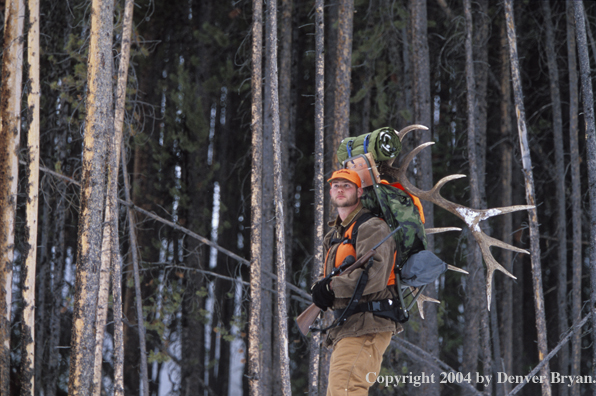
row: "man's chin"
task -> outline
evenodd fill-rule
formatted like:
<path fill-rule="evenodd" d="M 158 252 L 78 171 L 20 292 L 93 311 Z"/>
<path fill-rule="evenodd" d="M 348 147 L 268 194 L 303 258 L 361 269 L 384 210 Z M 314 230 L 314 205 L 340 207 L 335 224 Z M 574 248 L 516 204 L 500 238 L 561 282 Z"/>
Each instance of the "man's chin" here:
<path fill-rule="evenodd" d="M 341 201 L 343 202 L 338 202 L 334 200 L 332 203 L 333 203 L 336 208 L 340 208 L 349 207 L 353 206 L 357 204 L 357 201 L 355 202 L 347 200 Z"/>

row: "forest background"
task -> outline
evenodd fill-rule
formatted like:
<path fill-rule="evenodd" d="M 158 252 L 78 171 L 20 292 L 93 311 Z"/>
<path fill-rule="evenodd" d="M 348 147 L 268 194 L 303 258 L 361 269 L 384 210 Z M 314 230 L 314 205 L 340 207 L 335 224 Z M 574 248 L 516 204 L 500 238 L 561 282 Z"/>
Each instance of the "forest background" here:
<path fill-rule="evenodd" d="M 424 321 L 416 311 L 385 354 L 381 375 L 436 374 L 434 383 L 399 385 L 400 395 L 540 394 L 583 395 L 596 393 L 596 384 L 496 382 L 497 373 L 590 376 L 596 380 L 594 306 L 596 289 L 594 243 L 595 206 L 594 123 L 590 65 L 596 63 L 596 2 L 453 0 L 224 1 L 204 0 L 172 1 L 31 1 L 6 0 L 3 6 L 0 182 L 1 186 L 0 394 L 255 395 L 324 393 L 329 351 L 320 348 L 318 335 L 301 336 L 293 320 L 310 302 L 308 291 L 322 264 L 321 238 L 334 209 L 328 207 L 324 180 L 338 165 L 333 159 L 339 140 L 389 125 L 398 130 L 414 123 L 430 128 L 404 137 L 402 154 L 425 142 L 436 142 L 417 156 L 409 167 L 410 180 L 426 191 L 445 175 L 462 174 L 470 176 L 444 185 L 443 197 L 476 209 L 535 203 L 535 209 L 494 217 L 482 223 L 483 233 L 531 252 L 531 256 L 494 248 L 492 254 L 517 280 L 496 271 L 488 311 L 485 264 L 471 232 L 459 218 L 425 201 L 426 228 L 458 226 L 464 231 L 429 235 L 429 248 L 446 261 L 471 272 L 468 277 L 449 271 L 425 292 L 442 303 L 424 303 Z M 393 394 L 397 389 L 378 382 L 369 394 Z M 477 375 L 493 375 L 492 385 L 477 384 Z"/>

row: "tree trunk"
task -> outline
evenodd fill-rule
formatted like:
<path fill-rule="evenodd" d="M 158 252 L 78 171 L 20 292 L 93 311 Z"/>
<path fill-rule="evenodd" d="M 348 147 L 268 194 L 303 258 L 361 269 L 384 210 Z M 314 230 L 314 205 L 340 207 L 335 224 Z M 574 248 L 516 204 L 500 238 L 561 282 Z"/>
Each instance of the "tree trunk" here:
<path fill-rule="evenodd" d="M 427 12 L 426 2 L 412 0 L 407 3 L 410 11 L 411 34 L 410 45 L 412 64 L 412 81 L 413 89 L 412 98 L 414 110 L 414 116 L 413 123 L 424 125 L 431 128 L 430 58 L 428 45 Z M 422 326 L 418 344 L 423 349 L 435 356 L 439 355 L 438 332 L 438 327 L 435 304 L 427 304 L 425 308 L 425 319 L 421 320 L 416 316 Z M 424 150 L 418 154 L 419 164 L 416 174 L 416 181 L 419 187 L 424 190 L 430 190 L 433 186 L 432 158 L 431 150 Z M 425 227 L 430 228 L 434 227 L 434 208 L 430 202 L 423 202 L 423 208 L 426 220 Z M 440 383 L 428 383 L 418 388 L 418 394 L 439 394 Z M 415 137 L 416 145 L 431 141 L 432 137 L 430 129 L 426 131 L 415 131 Z M 434 284 L 429 284 L 426 289 L 425 294 L 435 299 L 439 295 Z M 421 372 L 434 373 L 438 377 L 438 371 L 431 366 L 421 365 L 415 369 Z M 434 247 L 434 238 L 428 237 L 428 249 L 432 251 Z"/>
<path fill-rule="evenodd" d="M 264 91 L 263 106 L 263 138 L 262 211 L 263 218 L 262 229 L 262 236 L 261 267 L 264 273 L 274 273 L 275 229 L 274 175 L 273 170 L 273 121 L 272 92 L 273 86 L 271 68 L 273 64 L 270 59 L 272 48 L 276 44 L 267 39 L 272 30 L 270 14 L 275 6 L 271 4 L 278 0 L 270 0 L 266 2 L 265 37 Z M 274 311 L 274 294 L 268 291 L 274 288 L 272 279 L 267 276 L 262 279 L 263 294 L 261 310 L 262 314 L 261 319 L 261 343 L 262 379 L 263 395 L 268 396 L 273 396 L 275 392 L 275 379 L 280 377 L 277 374 L 280 366 L 278 352 L 275 347 L 276 329 L 273 319 L 276 315 Z"/>
<path fill-rule="evenodd" d="M 30 90 L 28 96 L 28 163 L 28 171 L 26 215 L 26 253 L 25 264 L 21 275 L 23 284 L 22 289 L 23 297 L 23 310 L 21 342 L 22 355 L 21 359 L 21 395 L 28 395 L 33 396 L 35 392 L 34 376 L 35 366 L 35 282 L 37 255 L 38 205 L 39 183 L 39 138 L 40 116 L 39 21 L 39 2 L 35 0 L 29 0 L 28 9 L 29 13 L 28 50 L 29 78 Z"/>
<path fill-rule="evenodd" d="M 113 344 L 114 352 L 114 396 L 120 396 L 124 395 L 124 379 L 123 371 L 124 355 L 122 309 L 122 295 L 121 286 L 122 282 L 121 259 L 119 246 L 118 217 L 119 210 L 118 203 L 118 179 L 124 120 L 126 92 L 130 54 L 134 0 L 126 0 L 124 13 L 120 63 L 119 66 L 114 119 L 114 128 L 109 155 L 108 172 L 108 189 L 107 206 L 111 209 L 106 211 L 106 220 L 111 223 L 110 255 L 111 261 L 113 306 L 114 336 Z M 142 368 L 143 391 L 147 390 L 147 370 L 145 361 Z M 141 323 L 138 329 L 143 329 L 145 324 Z M 141 351 L 144 355 L 144 338 Z M 111 211 L 111 218 L 107 215 Z M 139 330 L 140 333 L 145 331 Z"/>
<path fill-rule="evenodd" d="M 112 249 L 111 244 L 115 232 L 112 220 L 115 208 L 114 206 L 115 202 L 111 193 L 111 185 L 113 181 L 113 170 L 111 167 L 111 158 L 113 154 L 110 150 L 112 147 L 113 136 L 107 136 L 109 142 L 107 151 L 108 155 L 108 194 L 107 194 L 104 214 L 105 214 L 101 243 L 101 265 L 99 275 L 99 281 L 97 297 L 97 304 L 95 324 L 95 341 L 93 371 L 93 378 L 92 382 L 93 386 L 92 396 L 100 396 L 102 389 L 102 370 L 103 350 L 105 330 L 108 312 L 109 286 L 110 279 L 111 253 Z"/>
<path fill-rule="evenodd" d="M 127 207 L 127 217 L 129 224 L 129 237 L 133 268 L 132 275 L 134 282 L 135 300 L 135 312 L 137 320 L 138 340 L 141 376 L 140 379 L 142 387 L 140 394 L 144 396 L 149 396 L 149 390 L 146 345 L 146 333 L 142 303 L 142 297 L 139 270 L 139 259 L 135 219 L 131 207 Z M 128 203 L 132 203 L 131 198 L 128 172 L 126 166 L 126 150 L 121 150 L 122 163 L 125 197 Z M 136 372 L 132 367 L 127 366 L 127 373 Z M 123 328 L 123 343 L 125 346 L 126 334 Z M 126 361 L 126 355 L 122 358 Z"/>
<path fill-rule="evenodd" d="M 353 27 L 354 0 L 339 0 L 338 5 L 338 28 L 337 49 L 334 104 L 332 150 L 336 150 L 340 143 L 344 138 L 350 135 L 349 125 L 350 109 L 351 71 Z M 338 162 L 334 151 L 333 156 L 334 165 Z"/>
<path fill-rule="evenodd" d="M 18 173 L 18 158 L 20 139 L 20 126 L 22 67 L 22 53 L 23 49 L 22 38 L 25 13 L 23 0 L 9 0 L 5 5 L 4 45 L 3 50 L 2 73 L 2 90 L 0 95 L 3 99 L 0 105 L 0 204 L 0 341 L 0 392 L 9 395 L 10 361 L 10 341 L 12 290 L 12 270 L 14 255 L 15 225 Z"/>
<path fill-rule="evenodd" d="M 590 253 L 591 282 L 590 291 L 592 322 L 592 340 L 596 340 L 596 136 L 594 112 L 594 103 L 591 79 L 590 66 L 586 35 L 586 25 L 584 17 L 584 11 L 583 2 L 578 1 L 574 3 L 574 11 L 576 28 L 577 44 L 579 58 L 582 96 L 588 160 L 588 176 L 590 204 L 590 220 L 591 224 Z M 592 347 L 592 354 L 593 352 L 591 371 L 592 369 L 592 377 L 596 376 L 596 348 Z M 593 387 L 593 394 L 596 395 L 596 387 Z"/>
<path fill-rule="evenodd" d="M 527 138 L 526 121 L 517 50 L 516 35 L 513 12 L 512 0 L 505 0 L 505 13 L 506 17 L 514 97 L 515 102 L 520 146 L 526 191 L 526 200 L 528 205 L 536 206 L 536 195 L 535 197 L 532 163 L 530 156 L 530 149 Z M 541 261 L 540 252 L 537 208 L 529 210 L 529 227 L 530 231 L 532 272 L 536 318 L 536 324 L 538 344 L 538 360 L 542 361 L 548 352 L 546 325 L 542 284 Z M 543 396 L 551 396 L 550 371 L 548 362 L 540 371 L 545 380 L 542 384 L 542 390 Z"/>
<path fill-rule="evenodd" d="M 57 201 L 55 205 L 55 217 L 53 226 L 54 238 L 52 242 L 55 252 L 52 256 L 54 263 L 51 273 L 51 280 L 48 292 L 50 296 L 51 304 L 49 326 L 48 351 L 48 370 L 47 374 L 44 378 L 44 387 L 45 391 L 48 396 L 56 396 L 60 363 L 60 350 L 58 348 L 62 331 L 61 316 L 61 310 L 63 306 L 62 290 L 63 284 L 64 272 L 66 261 L 66 192 L 66 185 L 63 181 L 59 181 L 57 188 Z M 65 141 L 65 132 L 58 139 L 59 141 L 58 146 L 60 150 L 64 149 Z"/>
<path fill-rule="evenodd" d="M 49 250 L 50 222 L 51 222 L 49 197 L 42 200 L 42 212 L 40 242 L 38 274 L 40 279 L 36 286 L 35 335 L 35 355 L 37 358 L 35 361 L 35 384 L 38 394 L 48 394 L 45 390 L 47 385 L 42 379 L 47 371 L 49 350 L 47 347 L 49 338 L 48 335 L 51 307 L 50 302 L 54 303 L 48 290 L 51 290 L 50 272 L 51 268 Z M 47 187 L 47 183 L 44 183 L 41 189 L 43 190 Z"/>
<path fill-rule="evenodd" d="M 512 153 L 512 140 L 511 132 L 513 128 L 511 120 L 512 111 L 511 94 L 511 84 L 509 60 L 507 48 L 507 37 L 505 21 L 500 22 L 501 62 L 501 78 L 500 82 L 501 92 L 501 134 L 503 141 L 501 148 L 501 195 L 500 205 L 504 207 L 512 205 L 512 164 L 513 160 Z M 512 373 L 513 349 L 513 280 L 505 276 L 502 280 L 501 319 L 501 348 L 503 360 L 502 366 L 496 365 L 505 372 Z M 504 214 L 501 220 L 501 240 L 508 244 L 512 244 L 512 214 Z M 513 274 L 513 252 L 507 249 L 502 249 L 501 259 L 506 270 Z M 504 386 L 506 395 L 511 389 L 511 384 L 505 381 Z"/>
<path fill-rule="evenodd" d="M 578 138 L 579 130 L 578 124 L 579 104 L 576 39 L 574 12 L 572 1 L 568 0 L 566 6 L 567 43 L 569 83 L 569 141 L 571 173 L 571 208 L 573 239 L 572 258 L 571 323 L 578 323 L 581 319 L 582 291 L 582 207 L 580 171 L 580 158 Z M 575 376 L 580 375 L 581 355 L 581 332 L 573 333 L 572 340 L 570 375 Z M 580 385 L 576 383 L 571 386 L 571 396 L 580 396 Z"/>
<path fill-rule="evenodd" d="M 315 282 L 323 270 L 324 260 L 323 244 L 324 234 L 324 194 L 325 188 L 324 173 L 325 135 L 324 130 L 325 120 L 324 105 L 325 101 L 324 76 L 325 55 L 324 50 L 324 0 L 315 0 L 315 50 L 316 54 L 315 75 L 315 158 L 314 185 L 315 192 L 314 201 L 314 236 L 313 240 L 314 254 L 311 270 L 311 285 Z M 318 396 L 321 388 L 319 382 L 321 344 L 321 336 L 319 332 L 314 332 L 310 341 L 309 380 L 309 396 Z"/>
<path fill-rule="evenodd" d="M 546 35 L 546 52 L 548 64 L 553 117 L 553 127 L 555 154 L 555 177 L 557 209 L 556 232 L 555 234 L 558 246 L 557 283 L 558 331 L 560 337 L 564 336 L 569 327 L 567 309 L 567 242 L 566 213 L 564 146 L 563 138 L 561 101 L 559 87 L 559 75 L 557 65 L 555 49 L 555 38 L 549 1 L 542 1 Z M 566 343 L 561 348 L 558 354 L 559 371 L 560 375 L 568 375 L 569 355 L 569 347 Z M 569 387 L 565 384 L 559 384 L 559 396 L 567 396 Z"/>
<path fill-rule="evenodd" d="M 262 57 L 263 17 L 262 0 L 253 0 L 252 51 L 251 86 L 251 118 L 252 140 L 251 189 L 251 255 L 250 278 L 249 341 L 248 361 L 249 369 L 249 384 L 251 396 L 258 396 L 262 394 L 261 381 L 262 374 L 260 357 L 261 325 L 261 266 L 262 190 L 262 151 L 263 147 L 262 138 Z"/>
<path fill-rule="evenodd" d="M 294 214 L 293 207 L 293 198 L 296 188 L 294 178 L 296 163 L 292 159 L 292 152 L 295 146 L 295 123 L 290 121 L 292 117 L 292 67 L 293 61 L 292 56 L 293 50 L 292 46 L 293 32 L 292 16 L 293 12 L 293 0 L 281 0 L 281 9 L 279 78 L 280 133 L 281 132 L 282 167 L 284 174 L 284 198 L 286 255 L 290 261 L 288 263 L 290 269 L 291 267 Z"/>
<path fill-rule="evenodd" d="M 267 35 L 269 53 L 267 58 L 269 63 L 269 72 L 268 77 L 270 88 L 272 114 L 273 144 L 274 164 L 273 168 L 274 184 L 274 194 L 276 225 L 277 297 L 277 323 L 279 339 L 279 344 L 273 347 L 279 351 L 279 356 L 281 380 L 281 393 L 285 396 L 291 395 L 289 358 L 288 317 L 286 295 L 286 272 L 284 216 L 284 208 L 282 167 L 281 139 L 279 113 L 277 58 L 277 0 L 270 0 L 268 16 L 270 29 Z"/>
<path fill-rule="evenodd" d="M 464 312 L 466 324 L 464 343 L 464 373 L 472 373 L 478 371 L 477 367 L 478 357 L 480 351 L 481 341 L 484 336 L 483 330 L 485 326 L 483 313 L 486 302 L 482 288 L 485 275 L 480 248 L 470 232 L 468 239 L 470 248 L 468 264 L 470 274 L 469 285 L 466 291 L 466 295 Z M 470 178 L 470 207 L 475 208 L 481 208 L 481 203 L 479 175 L 479 164 L 476 127 L 476 91 L 472 35 L 473 25 L 471 4 L 470 0 L 464 0 L 464 11 L 466 22 L 466 39 L 465 43 L 466 53 L 466 75 L 468 128 L 468 158 Z"/>
<path fill-rule="evenodd" d="M 69 394 L 76 396 L 89 394 L 93 388 L 94 348 L 94 336 L 97 307 L 97 296 L 99 284 L 99 271 L 101 264 L 101 234 L 105 193 L 106 139 L 113 127 L 112 59 L 113 1 L 94 0 L 92 4 L 91 33 L 88 62 L 88 78 L 87 114 L 85 122 L 84 147 L 81 190 L 75 297 L 74 305 L 69 383 Z"/>

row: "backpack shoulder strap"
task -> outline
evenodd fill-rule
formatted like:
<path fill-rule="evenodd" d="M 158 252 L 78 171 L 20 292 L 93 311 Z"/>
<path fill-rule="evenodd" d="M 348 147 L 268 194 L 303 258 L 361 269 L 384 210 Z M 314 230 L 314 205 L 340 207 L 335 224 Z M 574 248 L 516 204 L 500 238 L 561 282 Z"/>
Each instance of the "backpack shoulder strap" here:
<path fill-rule="evenodd" d="M 357 238 L 358 230 L 360 226 L 361 225 L 373 217 L 375 217 L 373 214 L 368 211 L 363 212 L 356 221 L 352 229 L 351 235 L 349 237 L 349 242 L 347 243 L 351 243 L 355 248 Z"/>

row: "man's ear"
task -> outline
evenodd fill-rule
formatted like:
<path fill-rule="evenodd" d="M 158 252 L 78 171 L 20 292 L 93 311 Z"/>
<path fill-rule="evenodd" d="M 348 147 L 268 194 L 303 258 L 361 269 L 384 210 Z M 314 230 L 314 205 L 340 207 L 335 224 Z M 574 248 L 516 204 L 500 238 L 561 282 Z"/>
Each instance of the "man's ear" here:
<path fill-rule="evenodd" d="M 363 188 L 359 187 L 357 189 L 358 198 L 360 198 L 363 194 Z"/>

